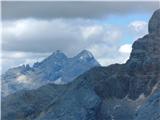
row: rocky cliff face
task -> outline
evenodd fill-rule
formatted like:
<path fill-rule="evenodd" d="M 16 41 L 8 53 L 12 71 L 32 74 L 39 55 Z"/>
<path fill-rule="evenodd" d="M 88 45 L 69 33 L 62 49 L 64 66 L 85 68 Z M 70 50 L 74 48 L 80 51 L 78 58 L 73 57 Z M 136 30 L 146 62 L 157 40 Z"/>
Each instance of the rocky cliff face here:
<path fill-rule="evenodd" d="M 138 111 L 136 116 L 135 119 L 136 120 L 160 120 L 160 91 L 156 93 L 151 96 L 150 97 L 142 106 Z"/>
<path fill-rule="evenodd" d="M 23 91 L 9 96 L 5 98 L 2 102 L 2 118 L 5 120 L 15 120 L 19 119 L 28 120 L 146 120 L 144 114 L 149 112 L 149 110 L 152 110 L 152 114 L 148 114 L 147 120 L 160 120 L 159 110 L 160 106 L 159 101 L 160 101 L 159 97 L 156 93 L 160 91 L 160 47 L 159 49 L 160 41 L 160 26 L 159 21 L 160 9 L 153 14 L 150 20 L 149 25 L 149 33 L 142 38 L 138 39 L 133 45 L 133 49 L 129 59 L 125 64 L 117 64 L 111 65 L 107 67 L 96 67 L 88 71 L 77 78 L 71 83 L 67 85 L 56 86 L 51 84 L 38 89 L 33 91 Z"/>
<path fill-rule="evenodd" d="M 149 34 L 158 34 L 156 35 L 160 36 L 160 28 L 159 30 L 160 23 L 159 18 L 160 20 L 160 12 L 158 11 L 154 12 L 154 13 L 151 18 L 149 22 L 149 24 L 148 28 Z"/>
<path fill-rule="evenodd" d="M 160 32 L 159 34 L 160 28 L 160 10 L 157 10 L 153 15 L 150 20 L 149 23 L 149 34 L 145 35 L 144 37 L 139 39 L 134 43 L 132 47 L 133 49 L 129 59 L 126 64 L 128 73 L 130 75 L 133 77 L 136 77 L 134 78 L 134 82 L 132 85 L 134 91 L 131 91 L 130 96 L 134 97 L 138 97 L 139 95 L 140 94 L 144 92 L 145 95 L 148 96 L 152 90 L 153 86 L 160 80 L 160 40 Z"/>

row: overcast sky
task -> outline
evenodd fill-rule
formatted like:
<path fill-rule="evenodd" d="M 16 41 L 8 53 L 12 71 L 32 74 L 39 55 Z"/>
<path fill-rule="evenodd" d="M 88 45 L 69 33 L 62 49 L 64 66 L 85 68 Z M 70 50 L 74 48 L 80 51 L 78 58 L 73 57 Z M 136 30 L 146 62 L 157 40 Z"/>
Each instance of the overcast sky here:
<path fill-rule="evenodd" d="M 128 58 L 131 50 L 131 46 L 134 41 L 138 38 L 143 36 L 148 32 L 147 27 L 148 21 L 152 14 L 160 5 L 158 1 L 152 2 L 2 2 L 2 52 L 2 65 L 3 71 L 11 67 L 16 66 L 22 64 L 31 63 L 41 60 L 56 50 L 61 50 L 70 57 L 71 57 L 79 53 L 81 50 L 86 49 L 92 52 L 95 57 L 100 63 L 102 65 L 108 65 L 114 63 L 121 63 L 125 62 Z"/>

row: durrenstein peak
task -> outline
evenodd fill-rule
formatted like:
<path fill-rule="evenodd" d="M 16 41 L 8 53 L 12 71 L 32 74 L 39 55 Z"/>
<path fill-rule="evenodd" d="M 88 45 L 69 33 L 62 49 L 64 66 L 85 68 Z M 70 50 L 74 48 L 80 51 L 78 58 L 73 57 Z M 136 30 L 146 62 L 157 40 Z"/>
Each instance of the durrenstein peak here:
<path fill-rule="evenodd" d="M 70 58 L 65 55 L 62 51 L 58 50 L 54 52 L 49 56 L 40 62 L 38 62 L 34 63 L 33 67 L 28 66 L 30 65 L 25 65 L 13 68 L 7 71 L 2 76 L 2 95 L 3 97 L 12 93 L 22 90 L 29 90 L 37 88 L 41 86 L 49 83 L 62 84 L 66 84 L 69 82 L 70 82 L 81 74 L 90 69 L 96 66 L 98 66 L 100 65 L 96 60 L 92 54 L 88 51 L 84 50 L 80 53 L 74 57 Z"/>

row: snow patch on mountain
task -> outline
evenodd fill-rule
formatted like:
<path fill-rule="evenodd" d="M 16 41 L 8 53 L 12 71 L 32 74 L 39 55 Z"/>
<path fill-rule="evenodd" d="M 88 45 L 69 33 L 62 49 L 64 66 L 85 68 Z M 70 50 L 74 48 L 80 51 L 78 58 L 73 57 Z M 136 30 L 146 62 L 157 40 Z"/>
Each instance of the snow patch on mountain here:
<path fill-rule="evenodd" d="M 65 83 L 62 79 L 61 77 L 59 78 L 53 82 L 55 83 L 53 84 L 65 84 Z"/>

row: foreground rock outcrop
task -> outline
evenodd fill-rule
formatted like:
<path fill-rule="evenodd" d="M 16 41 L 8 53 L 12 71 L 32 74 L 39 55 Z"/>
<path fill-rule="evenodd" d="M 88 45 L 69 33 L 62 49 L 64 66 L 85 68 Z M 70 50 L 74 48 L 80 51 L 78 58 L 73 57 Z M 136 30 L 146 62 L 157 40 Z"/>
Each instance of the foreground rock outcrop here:
<path fill-rule="evenodd" d="M 160 91 L 156 93 L 151 96 L 144 104 L 145 105 L 141 105 L 143 106 L 138 110 L 137 115 L 135 119 L 136 120 L 160 120 Z"/>
<path fill-rule="evenodd" d="M 129 59 L 125 64 L 117 64 L 111 65 L 107 67 L 96 67 L 88 71 L 74 80 L 73 82 L 67 85 L 59 85 L 49 84 L 40 88 L 36 90 L 28 91 L 24 91 L 18 92 L 7 97 L 3 99 L 2 104 L 2 120 L 160 120 L 160 101 L 159 94 L 160 90 L 160 33 L 159 35 L 160 27 L 160 9 L 153 14 L 150 20 L 149 25 L 149 33 L 142 38 L 138 39 L 133 45 L 133 49 Z"/>

